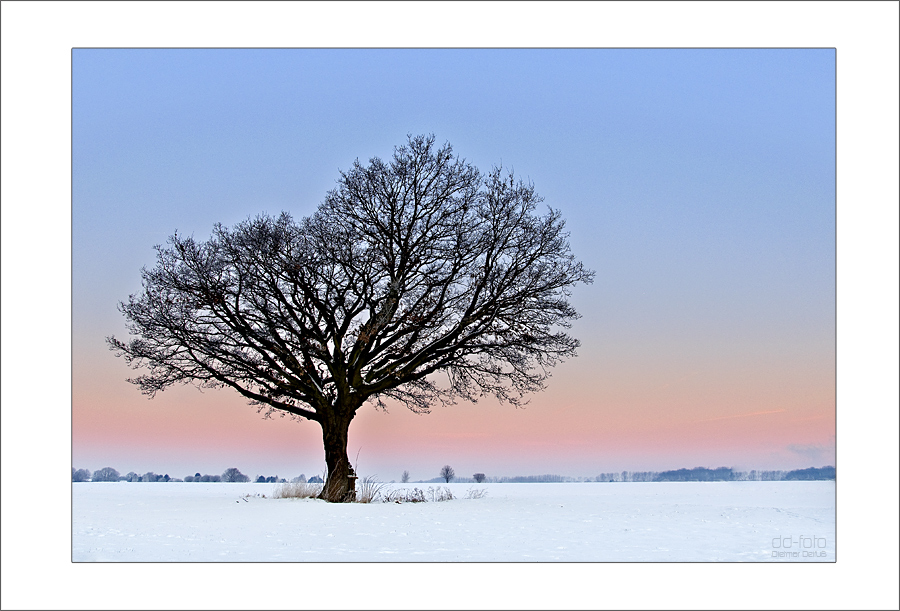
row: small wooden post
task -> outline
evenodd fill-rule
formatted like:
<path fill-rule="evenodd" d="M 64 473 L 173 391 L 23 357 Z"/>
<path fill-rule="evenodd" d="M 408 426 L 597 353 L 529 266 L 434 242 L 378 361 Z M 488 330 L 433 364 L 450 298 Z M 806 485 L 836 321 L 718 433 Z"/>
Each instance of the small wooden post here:
<path fill-rule="evenodd" d="M 352 502 L 356 500 L 356 481 L 358 478 L 352 467 L 349 467 L 348 480 L 348 500 Z"/>

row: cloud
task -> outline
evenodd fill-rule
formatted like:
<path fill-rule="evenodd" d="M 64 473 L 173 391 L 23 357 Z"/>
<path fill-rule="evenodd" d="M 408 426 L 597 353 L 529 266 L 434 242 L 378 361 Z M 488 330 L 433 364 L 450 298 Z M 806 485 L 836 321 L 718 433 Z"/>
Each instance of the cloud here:
<path fill-rule="evenodd" d="M 833 455 L 833 448 L 819 444 L 789 444 L 786 449 L 792 453 L 812 461 L 829 460 Z"/>

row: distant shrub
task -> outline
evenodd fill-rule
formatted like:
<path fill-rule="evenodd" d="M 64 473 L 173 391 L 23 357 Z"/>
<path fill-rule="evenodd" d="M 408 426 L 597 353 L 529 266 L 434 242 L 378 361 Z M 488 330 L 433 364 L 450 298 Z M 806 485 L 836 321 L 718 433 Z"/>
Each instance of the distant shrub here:
<path fill-rule="evenodd" d="M 313 477 L 309 478 L 308 483 L 315 483 L 320 484 L 324 483 L 324 481 L 321 477 L 317 476 L 311 476 Z"/>
<path fill-rule="evenodd" d="M 95 470 L 90 479 L 94 482 L 118 482 L 120 476 L 119 472 L 111 467 L 105 467 L 96 471 Z"/>
<path fill-rule="evenodd" d="M 186 482 L 193 482 L 194 480 L 194 476 L 192 476 L 188 475 L 190 476 L 185 476 L 183 481 Z"/>
<path fill-rule="evenodd" d="M 72 482 L 85 482 L 91 478 L 91 472 L 86 469 L 80 469 L 76 470 L 73 466 L 72 471 Z"/>
<path fill-rule="evenodd" d="M 219 481 L 227 482 L 232 483 L 245 483 L 250 481 L 250 478 L 242 473 L 236 468 L 228 468 L 222 475 Z"/>

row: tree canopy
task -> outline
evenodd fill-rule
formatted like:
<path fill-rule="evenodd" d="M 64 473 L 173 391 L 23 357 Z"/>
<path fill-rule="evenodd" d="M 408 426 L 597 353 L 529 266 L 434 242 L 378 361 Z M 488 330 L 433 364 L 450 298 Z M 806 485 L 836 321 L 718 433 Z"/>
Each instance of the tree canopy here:
<path fill-rule="evenodd" d="M 591 282 L 594 274 L 573 258 L 559 210 L 536 213 L 541 199 L 532 187 L 497 167 L 486 175 L 453 154 L 449 144 L 435 148 L 434 137 L 417 136 L 396 149 L 389 163 L 373 157 L 366 166 L 357 161 L 340 178 L 313 215 L 296 222 L 290 214 L 256 216 L 229 228 L 216 224 L 208 241 L 174 234 L 165 246 L 157 246 L 157 266 L 142 270 L 143 291 L 120 305 L 133 340 L 108 339 L 111 348 L 144 373 L 131 380 L 149 397 L 176 383 L 233 388 L 269 415 L 278 411 L 321 423 L 329 475 L 323 496 L 335 501 L 347 492 L 346 434 L 355 412 L 367 401 L 383 408 L 388 398 L 420 413 L 459 399 L 474 401 L 486 394 L 519 406 L 526 394 L 543 389 L 551 367 L 574 355 L 580 342 L 563 332 L 578 315 L 567 299 L 572 285 Z"/>

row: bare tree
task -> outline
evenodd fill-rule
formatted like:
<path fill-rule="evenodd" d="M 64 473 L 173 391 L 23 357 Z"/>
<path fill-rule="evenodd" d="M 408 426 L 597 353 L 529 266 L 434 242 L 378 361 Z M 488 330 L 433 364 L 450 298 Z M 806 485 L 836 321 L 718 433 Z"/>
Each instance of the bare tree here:
<path fill-rule="evenodd" d="M 404 470 L 401 476 L 401 482 L 404 483 L 408 483 L 410 478 L 410 475 L 408 470 Z"/>
<path fill-rule="evenodd" d="M 442 467 L 440 473 L 440 477 L 444 479 L 447 484 L 455 477 L 455 473 L 453 469 L 448 464 Z"/>
<path fill-rule="evenodd" d="M 477 473 L 473 475 L 473 479 L 478 483 L 482 483 L 485 479 L 485 474 L 483 473 Z"/>
<path fill-rule="evenodd" d="M 496 167 L 487 176 L 453 154 L 449 144 L 436 149 L 433 137 L 418 136 L 397 149 L 389 162 L 374 157 L 367 166 L 355 161 L 312 216 L 296 222 L 287 214 L 251 218 L 229 229 L 217 224 L 207 242 L 174 234 L 165 247 L 157 246 L 157 266 L 142 270 L 143 291 L 119 305 L 133 338 L 126 342 L 108 337 L 110 348 L 134 367 L 148 370 L 131 381 L 150 397 L 176 383 L 233 388 L 270 417 L 275 411 L 318 422 L 322 428 L 328 477 L 321 496 L 330 501 L 344 501 L 349 488 L 348 429 L 356 413 L 367 401 L 383 409 L 388 398 L 420 414 L 460 399 L 475 401 L 486 394 L 519 406 L 526 394 L 543 389 L 551 367 L 574 355 L 580 342 L 561 331 L 579 316 L 567 300 L 572 285 L 591 282 L 594 275 L 572 256 L 560 213 L 550 208 L 542 217 L 535 213 L 541 199 L 532 188 Z"/>
<path fill-rule="evenodd" d="M 73 466 L 72 471 L 72 482 L 85 482 L 91 479 L 91 472 L 86 469 L 80 469 L 76 470 Z"/>

